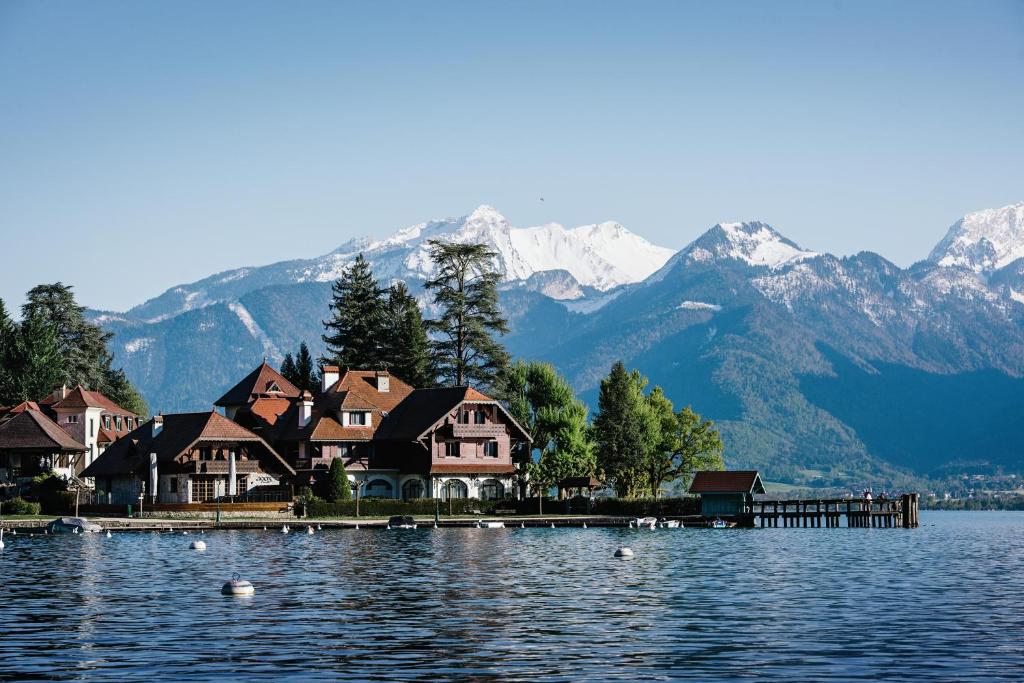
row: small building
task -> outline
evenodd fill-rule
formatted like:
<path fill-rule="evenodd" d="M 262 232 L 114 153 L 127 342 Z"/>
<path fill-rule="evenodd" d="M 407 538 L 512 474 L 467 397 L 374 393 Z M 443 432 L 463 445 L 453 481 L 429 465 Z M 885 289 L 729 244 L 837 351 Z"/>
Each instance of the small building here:
<path fill-rule="evenodd" d="M 752 513 L 753 495 L 764 494 L 765 490 L 758 471 L 699 471 L 695 475 L 689 489 L 690 493 L 699 495 L 701 515 L 707 517 L 734 516 Z"/>
<path fill-rule="evenodd" d="M 88 449 L 86 445 L 75 439 L 50 418 L 42 412 L 37 403 L 25 402 L 0 413 L 0 484 L 15 485 L 21 481 L 52 470 L 67 480 L 73 478 L 77 467 Z"/>
<path fill-rule="evenodd" d="M 85 456 L 77 461 L 75 474 L 79 475 L 89 465 L 113 442 L 129 433 L 141 424 L 141 417 L 121 407 L 101 392 L 88 390 L 80 385 L 70 390 L 62 384 L 38 404 L 61 428 L 86 447 Z"/>
<path fill-rule="evenodd" d="M 146 501 L 152 503 L 199 503 L 225 499 L 247 499 L 255 489 L 279 486 L 284 478 L 295 476 L 295 471 L 277 452 L 258 435 L 214 411 L 156 416 L 123 438 L 117 440 L 84 471 L 83 476 L 95 478 L 98 500 L 103 503 L 122 504 L 137 502 L 144 491 Z M 284 499 L 290 499 L 290 489 Z"/>

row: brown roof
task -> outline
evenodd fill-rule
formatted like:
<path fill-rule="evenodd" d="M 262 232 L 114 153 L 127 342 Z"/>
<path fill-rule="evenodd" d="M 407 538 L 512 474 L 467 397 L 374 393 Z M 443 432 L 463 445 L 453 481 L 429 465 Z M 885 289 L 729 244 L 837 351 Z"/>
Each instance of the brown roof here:
<path fill-rule="evenodd" d="M 116 432 L 109 431 L 101 427 L 98 433 L 97 439 L 97 443 L 110 443 L 114 442 L 117 438 Z"/>
<path fill-rule="evenodd" d="M 287 398 L 280 398 L 260 397 L 247 407 L 249 412 L 264 422 L 269 425 L 275 424 L 278 418 L 287 411 L 291 405 L 291 401 Z"/>
<path fill-rule="evenodd" d="M 131 416 L 135 414 L 119 406 L 101 392 L 87 390 L 79 385 L 68 393 L 65 397 L 51 404 L 54 410 L 65 408 L 82 409 L 90 407 L 99 408 L 112 415 Z"/>
<path fill-rule="evenodd" d="M 86 446 L 73 438 L 51 419 L 38 410 L 26 409 L 0 424 L 0 450 L 38 449 L 53 452 L 86 452 Z"/>
<path fill-rule="evenodd" d="M 121 475 L 135 472 L 148 464 L 149 453 L 156 453 L 159 463 L 172 461 L 201 442 L 254 444 L 275 470 L 294 474 L 294 470 L 259 436 L 216 412 L 172 414 L 162 416 L 164 426 L 155 439 L 152 435 L 153 419 L 111 444 L 82 474 L 83 477 Z"/>
<path fill-rule="evenodd" d="M 525 440 L 531 440 L 529 433 L 518 424 L 504 406 L 471 387 L 458 387 L 419 389 L 412 392 L 407 399 L 388 414 L 377 434 L 378 438 L 396 441 L 416 441 L 463 402 L 486 402 L 495 404 L 514 428 L 518 430 Z"/>
<path fill-rule="evenodd" d="M 765 493 L 764 487 L 760 477 L 758 471 L 699 471 L 695 475 L 688 492 L 693 493 Z"/>
<path fill-rule="evenodd" d="M 238 406 L 247 404 L 254 398 L 260 396 L 273 396 L 294 398 L 300 395 L 300 390 L 264 361 L 262 364 L 231 388 L 214 403 L 218 406 Z M 272 391 L 275 385 L 279 391 Z"/>
<path fill-rule="evenodd" d="M 389 391 L 383 392 L 377 390 L 377 372 L 365 370 L 346 370 L 335 384 L 328 388 L 326 393 L 345 393 L 352 394 L 351 398 L 347 396 L 345 400 L 354 400 L 359 399 L 383 411 L 391 411 L 413 391 L 412 387 L 394 375 L 389 375 Z"/>
<path fill-rule="evenodd" d="M 515 467 L 511 464 L 471 464 L 462 463 L 458 464 L 433 464 L 430 469 L 430 473 L 445 474 L 511 474 L 515 472 Z"/>

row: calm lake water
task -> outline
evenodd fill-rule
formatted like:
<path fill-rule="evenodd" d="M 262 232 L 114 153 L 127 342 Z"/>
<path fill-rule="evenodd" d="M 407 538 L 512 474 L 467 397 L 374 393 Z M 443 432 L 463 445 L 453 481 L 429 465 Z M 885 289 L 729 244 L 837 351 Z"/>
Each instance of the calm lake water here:
<path fill-rule="evenodd" d="M 325 530 L 313 536 L 259 531 L 208 531 L 204 553 L 187 550 L 195 535 L 130 533 L 101 536 L 8 536 L 0 558 L 0 677 L 11 679 L 401 679 L 654 679 L 849 680 L 857 676 L 875 679 L 981 680 L 1024 679 L 1024 513 L 923 512 L 921 529 L 799 529 L 699 530 L 555 529 Z M 234 570 L 256 584 L 255 597 L 225 598 L 218 591 Z M 614 560 L 613 551 L 626 544 L 637 553 L 633 560 Z"/>

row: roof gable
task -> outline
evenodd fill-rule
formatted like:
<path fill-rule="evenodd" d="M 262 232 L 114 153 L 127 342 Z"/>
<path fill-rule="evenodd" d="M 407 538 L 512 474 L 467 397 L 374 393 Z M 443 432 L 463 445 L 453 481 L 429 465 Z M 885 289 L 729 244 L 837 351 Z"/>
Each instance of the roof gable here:
<path fill-rule="evenodd" d="M 79 385 L 68 393 L 65 397 L 49 405 L 55 411 L 62 409 L 74 409 L 97 408 L 113 415 L 134 416 L 135 414 L 121 407 L 101 392 L 88 390 Z"/>
<path fill-rule="evenodd" d="M 0 449 L 49 449 L 54 451 L 83 452 L 87 450 L 86 446 L 73 438 L 51 419 L 37 410 L 25 409 L 4 422 L 0 426 Z"/>
<path fill-rule="evenodd" d="M 283 397 L 298 397 L 302 392 L 265 361 L 231 388 L 214 403 L 218 406 L 237 406 L 244 405 L 250 402 L 254 396 L 277 395 Z"/>
<path fill-rule="evenodd" d="M 689 493 L 741 493 L 764 494 L 765 490 L 758 471 L 698 471 L 695 475 L 689 489 Z"/>
<path fill-rule="evenodd" d="M 463 403 L 487 403 L 496 405 L 503 416 L 514 429 L 520 432 L 523 439 L 532 440 L 529 434 L 500 403 L 472 388 L 464 387 L 455 387 L 424 389 L 417 389 L 393 411 L 387 416 L 378 434 L 380 438 L 391 440 L 416 441 L 432 429 L 457 407 Z"/>

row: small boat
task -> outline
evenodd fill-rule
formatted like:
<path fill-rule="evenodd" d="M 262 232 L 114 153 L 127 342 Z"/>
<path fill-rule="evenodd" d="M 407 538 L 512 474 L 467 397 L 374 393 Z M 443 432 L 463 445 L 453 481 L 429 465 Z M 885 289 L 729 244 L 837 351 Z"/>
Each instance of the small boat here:
<path fill-rule="evenodd" d="M 477 528 L 505 528 L 504 522 L 498 521 L 488 521 L 478 520 L 476 524 Z"/>
<path fill-rule="evenodd" d="M 632 524 L 637 528 L 648 528 L 652 529 L 656 528 L 658 522 L 657 518 L 653 517 L 644 517 L 640 518 L 636 518 Z"/>
<path fill-rule="evenodd" d="M 49 523 L 46 528 L 49 533 L 99 533 L 103 531 L 100 525 L 90 522 L 86 518 L 80 517 L 61 517 Z"/>
<path fill-rule="evenodd" d="M 387 528 L 392 529 L 417 529 L 417 524 L 412 516 L 393 516 L 388 520 Z"/>
<path fill-rule="evenodd" d="M 728 528 L 729 524 L 725 521 L 720 518 L 716 518 L 707 523 L 709 527 L 718 529 L 721 528 Z"/>
<path fill-rule="evenodd" d="M 658 526 L 661 528 L 680 528 L 681 524 L 679 520 L 669 520 L 662 517 L 658 522 Z"/>

